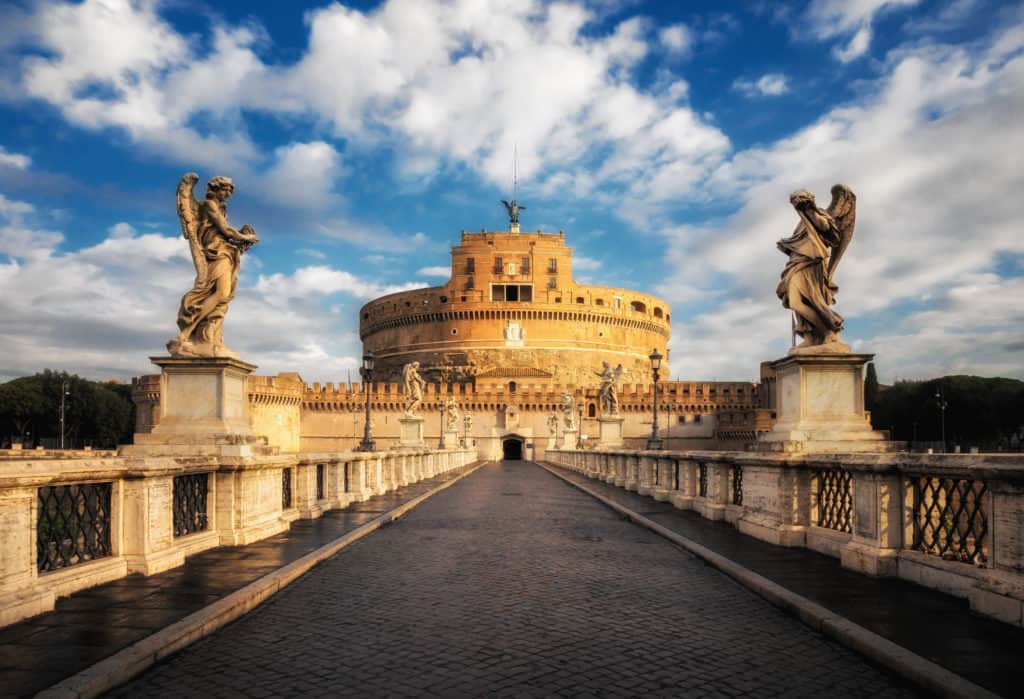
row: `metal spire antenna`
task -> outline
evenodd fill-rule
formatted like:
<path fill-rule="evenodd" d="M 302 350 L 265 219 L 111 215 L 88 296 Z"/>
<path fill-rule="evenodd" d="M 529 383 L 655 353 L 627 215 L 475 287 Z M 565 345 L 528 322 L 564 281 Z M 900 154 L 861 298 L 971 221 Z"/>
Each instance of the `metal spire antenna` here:
<path fill-rule="evenodd" d="M 519 233 L 519 212 L 527 208 L 519 204 L 517 200 L 518 192 L 518 144 L 514 143 L 513 168 L 513 196 L 511 201 L 501 200 L 507 211 L 509 218 L 509 231 L 512 233 Z"/>

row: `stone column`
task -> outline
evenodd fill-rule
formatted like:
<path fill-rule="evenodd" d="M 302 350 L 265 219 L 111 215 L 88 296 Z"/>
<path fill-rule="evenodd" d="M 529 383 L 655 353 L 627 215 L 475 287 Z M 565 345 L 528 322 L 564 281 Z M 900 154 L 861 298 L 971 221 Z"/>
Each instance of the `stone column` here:
<path fill-rule="evenodd" d="M 696 476 L 697 462 L 689 459 L 678 459 L 679 477 L 679 488 L 670 496 L 670 501 L 676 508 L 683 509 L 693 509 L 696 492 Z"/>
<path fill-rule="evenodd" d="M 670 471 L 672 462 L 668 459 L 658 457 L 654 457 L 655 481 L 652 487 L 651 495 L 657 501 L 668 501 L 672 484 Z"/>
<path fill-rule="evenodd" d="M 903 506 L 901 499 L 901 477 L 899 473 L 880 473 L 865 471 L 856 471 L 852 473 L 853 484 L 853 539 L 840 548 L 840 557 L 843 566 L 874 577 L 887 577 L 897 575 L 899 552 L 902 546 Z"/>
<path fill-rule="evenodd" d="M 635 454 L 631 454 L 626 457 L 626 474 L 624 488 L 631 491 L 637 491 L 640 484 L 640 456 Z"/>
<path fill-rule="evenodd" d="M 602 416 L 598 418 L 598 448 L 618 448 L 623 445 L 622 428 L 624 418 L 617 415 L 610 416 Z"/>

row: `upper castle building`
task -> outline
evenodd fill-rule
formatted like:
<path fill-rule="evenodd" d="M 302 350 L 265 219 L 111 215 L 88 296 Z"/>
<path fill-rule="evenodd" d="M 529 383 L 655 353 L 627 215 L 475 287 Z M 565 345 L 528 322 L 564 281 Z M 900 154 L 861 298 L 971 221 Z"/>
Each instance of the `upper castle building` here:
<path fill-rule="evenodd" d="M 572 249 L 566 245 L 564 233 L 520 232 L 516 223 L 507 231 L 462 232 L 460 243 L 451 249 L 451 276 L 446 285 L 391 294 L 369 302 L 360 310 L 360 335 L 365 348 L 376 355 L 375 377 L 382 381 L 400 381 L 403 365 L 419 360 L 423 377 L 439 383 L 512 384 L 525 379 L 531 384 L 591 385 L 604 360 L 615 366 L 622 363 L 624 382 L 650 381 L 649 355 L 655 348 L 666 357 L 671 318 L 669 304 L 655 296 L 627 289 L 579 284 L 573 278 Z"/>

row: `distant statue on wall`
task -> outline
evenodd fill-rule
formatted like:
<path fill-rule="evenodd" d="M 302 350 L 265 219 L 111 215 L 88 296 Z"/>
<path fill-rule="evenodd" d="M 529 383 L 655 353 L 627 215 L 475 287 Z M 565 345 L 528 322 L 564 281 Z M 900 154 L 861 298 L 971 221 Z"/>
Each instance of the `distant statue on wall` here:
<path fill-rule="evenodd" d="M 406 401 L 405 415 L 412 418 L 422 402 L 423 394 L 426 384 L 425 380 L 421 378 L 418 371 L 420 363 L 417 360 L 404 365 L 403 370 L 403 378 L 406 395 Z"/>
<path fill-rule="evenodd" d="M 255 230 L 247 224 L 237 231 L 229 225 L 227 217 L 227 201 L 233 195 L 234 185 L 230 178 L 218 176 L 208 180 L 205 200 L 199 203 L 194 196 L 194 187 L 200 178 L 194 173 L 187 173 L 180 181 L 177 190 L 177 207 L 183 233 L 188 242 L 196 273 L 194 285 L 182 298 L 177 319 L 179 334 L 167 343 L 168 352 L 175 357 L 236 357 L 239 355 L 223 345 L 222 327 L 229 303 L 234 298 L 242 254 L 259 241 Z"/>
<path fill-rule="evenodd" d="M 519 225 L 519 212 L 526 209 L 527 207 L 519 204 L 514 198 L 512 201 L 501 200 L 501 202 L 506 208 L 509 218 L 510 224 Z"/>
<path fill-rule="evenodd" d="M 817 208 L 813 194 L 805 190 L 799 190 L 790 195 L 790 201 L 800 218 L 793 235 L 777 242 L 778 249 L 789 257 L 776 291 L 783 305 L 794 313 L 794 333 L 802 337 L 802 341 L 794 350 L 811 347 L 816 351 L 849 352 L 849 347 L 839 339 L 839 333 L 843 330 L 844 318 L 832 309 L 838 288 L 833 279 L 835 271 L 853 236 L 856 216 L 856 197 L 849 187 L 839 184 L 832 187 L 832 201 L 826 211 Z"/>
<path fill-rule="evenodd" d="M 473 418 L 471 413 L 467 411 L 463 415 L 463 422 L 464 430 L 467 435 L 472 431 L 473 423 Z"/>
<path fill-rule="evenodd" d="M 445 432 L 457 432 L 459 423 L 459 407 L 456 399 L 450 396 L 445 403 Z"/>
<path fill-rule="evenodd" d="M 568 392 L 563 392 L 561 397 L 562 399 L 562 414 L 564 425 L 564 429 L 569 430 L 576 430 L 576 419 L 575 400 L 572 394 Z"/>
<path fill-rule="evenodd" d="M 618 389 L 617 385 L 623 373 L 623 368 L 621 362 L 614 370 L 607 361 L 603 361 L 603 368 L 601 372 L 594 372 L 601 378 L 601 382 L 599 390 L 599 399 L 601 403 L 602 415 L 614 416 L 619 414 Z"/>
<path fill-rule="evenodd" d="M 555 412 L 550 412 L 547 418 L 547 428 L 549 435 L 554 436 L 557 434 L 559 419 Z"/>
<path fill-rule="evenodd" d="M 505 405 L 505 425 L 506 429 L 518 427 L 519 417 L 518 406 L 514 403 L 510 403 Z"/>

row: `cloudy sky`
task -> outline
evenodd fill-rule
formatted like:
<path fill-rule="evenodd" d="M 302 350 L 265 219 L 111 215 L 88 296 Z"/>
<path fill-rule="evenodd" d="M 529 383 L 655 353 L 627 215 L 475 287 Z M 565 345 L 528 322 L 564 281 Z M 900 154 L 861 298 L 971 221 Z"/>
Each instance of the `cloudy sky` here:
<path fill-rule="evenodd" d="M 307 381 L 344 380 L 360 352 L 356 316 L 360 304 L 390 290 L 438 284 L 460 230 L 499 229 L 507 223 L 499 200 L 511 194 L 513 151 L 517 148 L 524 229 L 565 230 L 577 254 L 577 280 L 634 288 L 662 295 L 673 305 L 672 376 L 693 379 L 754 379 L 759 361 L 786 353 L 790 319 L 773 294 L 785 258 L 773 246 L 796 225 L 787 194 L 809 188 L 827 205 L 830 185 L 843 181 L 858 193 L 858 230 L 837 276 L 846 339 L 858 351 L 875 352 L 882 381 L 957 373 L 1024 376 L 1024 8 L 991 0 L 819 0 L 763 3 L 485 0 L 395 0 L 349 3 L 158 0 L 12 1 L 0 6 L 0 379 L 55 367 L 98 379 L 150 373 L 149 361 L 173 333 L 177 305 L 194 274 L 174 209 L 174 188 L 184 171 L 233 176 L 232 222 L 254 224 L 262 242 L 244 257 L 241 288 L 225 323 L 226 342 L 267 373 L 297 369 Z"/>

